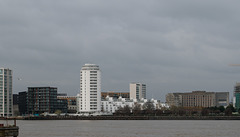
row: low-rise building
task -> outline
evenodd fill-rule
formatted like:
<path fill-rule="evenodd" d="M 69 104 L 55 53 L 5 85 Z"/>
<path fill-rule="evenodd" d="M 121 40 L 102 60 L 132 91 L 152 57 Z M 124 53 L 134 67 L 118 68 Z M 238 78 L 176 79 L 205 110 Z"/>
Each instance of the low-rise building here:
<path fill-rule="evenodd" d="M 227 107 L 229 104 L 229 92 L 215 92 L 197 91 L 191 91 L 193 92 L 183 93 L 168 93 L 166 96 L 166 102 L 169 106 L 173 106 L 190 107 L 213 107 L 218 106 L 216 107 L 222 106 Z"/>
<path fill-rule="evenodd" d="M 58 96 L 56 97 L 60 100 L 66 100 L 68 105 L 67 112 L 70 113 L 76 113 L 77 111 L 77 106 L 76 101 L 77 103 L 77 97 L 75 96 Z"/>
<path fill-rule="evenodd" d="M 168 93 L 166 96 L 166 103 L 170 106 L 178 106 L 176 107 L 182 106 L 182 94 L 185 94 L 183 93 Z"/>
<path fill-rule="evenodd" d="M 121 96 L 117 99 L 115 99 L 112 97 L 107 96 L 106 98 L 101 101 L 101 104 L 102 112 L 107 113 L 115 113 L 117 109 L 124 108 L 126 106 L 130 106 L 128 107 L 132 110 L 135 106 L 136 105 L 140 105 L 142 110 L 144 105 L 144 104 L 148 102 L 151 102 L 153 104 L 154 108 L 155 109 L 159 109 L 163 107 L 167 107 L 167 108 L 169 107 L 165 104 L 160 103 L 160 102 L 161 101 L 152 99 L 150 100 L 146 99 L 142 99 L 138 100 L 136 99 L 122 98 Z"/>

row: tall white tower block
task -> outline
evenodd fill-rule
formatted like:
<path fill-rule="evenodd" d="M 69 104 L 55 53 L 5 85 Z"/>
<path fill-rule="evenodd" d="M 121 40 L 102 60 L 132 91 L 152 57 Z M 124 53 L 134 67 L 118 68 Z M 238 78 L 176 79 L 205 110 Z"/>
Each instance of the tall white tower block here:
<path fill-rule="evenodd" d="M 98 65 L 92 64 L 85 64 L 82 68 L 80 72 L 80 91 L 78 112 L 83 113 L 89 113 L 89 114 L 102 111 L 101 110 L 101 72 Z"/>

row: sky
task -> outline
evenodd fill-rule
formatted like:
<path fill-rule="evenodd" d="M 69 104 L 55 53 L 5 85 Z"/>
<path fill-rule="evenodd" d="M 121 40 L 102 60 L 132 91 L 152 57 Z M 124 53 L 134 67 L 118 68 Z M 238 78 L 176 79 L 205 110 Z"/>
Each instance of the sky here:
<path fill-rule="evenodd" d="M 39 1 L 27 0 L 16 1 L 10 0 L 0 0 L 0 67 L 9 68 L 13 70 L 13 87 L 14 93 L 27 90 L 27 87 L 40 86 L 52 86 L 58 88 L 58 92 L 76 96 L 79 92 L 80 80 L 80 69 L 85 63 L 98 64 L 102 72 L 102 91 L 129 91 L 129 82 L 136 82 L 145 83 L 147 86 L 147 98 L 154 98 L 164 101 L 166 93 L 179 92 L 188 92 L 199 90 L 218 92 L 230 92 L 231 97 L 236 82 L 240 82 L 240 67 L 229 66 L 229 64 L 240 64 L 240 26 L 239 9 L 240 1 L 234 0 L 173 0 L 169 1 L 163 0 L 88 0 L 73 0 L 69 1 L 63 0 L 43 0 Z"/>

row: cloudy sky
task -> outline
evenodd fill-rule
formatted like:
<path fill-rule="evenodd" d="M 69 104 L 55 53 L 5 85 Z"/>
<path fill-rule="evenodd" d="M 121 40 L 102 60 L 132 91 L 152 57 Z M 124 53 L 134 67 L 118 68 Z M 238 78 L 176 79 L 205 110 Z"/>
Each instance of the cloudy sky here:
<path fill-rule="evenodd" d="M 234 0 L 167 0 L 123 0 L 119 1 L 109 0 L 73 0 L 69 1 L 63 0 L 43 0 L 39 1 L 27 0 L 16 1 L 10 0 L 0 0 L 0 67 L 11 68 L 14 73 L 14 93 L 26 90 L 30 86 L 57 86 L 59 92 L 65 92 L 69 95 L 76 95 L 79 91 L 79 75 L 81 67 L 86 63 L 98 64 L 102 71 L 102 91 L 129 91 L 129 82 L 141 82 L 147 84 L 147 97 L 165 100 L 165 95 L 170 92 L 184 92 L 196 90 L 217 91 L 227 91 L 232 92 L 236 82 L 240 81 L 240 67 L 229 66 L 229 64 L 240 64 L 240 19 L 239 15 L 240 11 L 240 1 Z M 23 80 L 16 80 L 20 78 Z"/>

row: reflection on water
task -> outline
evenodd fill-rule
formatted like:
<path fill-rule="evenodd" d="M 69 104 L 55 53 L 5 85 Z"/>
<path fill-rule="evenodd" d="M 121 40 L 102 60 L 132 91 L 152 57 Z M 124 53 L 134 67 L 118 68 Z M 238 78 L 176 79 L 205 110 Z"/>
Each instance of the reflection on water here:
<path fill-rule="evenodd" d="M 182 120 L 157 120 L 153 121 L 149 120 L 130 121 L 106 120 L 93 121 L 73 120 L 59 120 L 37 121 L 39 120 L 31 121 L 24 121 L 20 120 L 16 122 L 20 129 L 19 137 L 239 137 L 240 121 L 218 121 Z"/>

